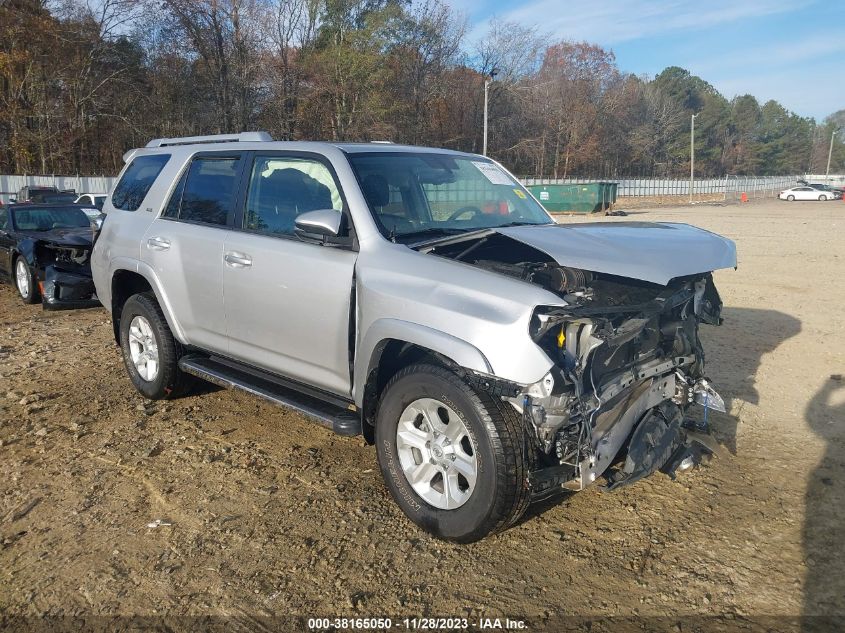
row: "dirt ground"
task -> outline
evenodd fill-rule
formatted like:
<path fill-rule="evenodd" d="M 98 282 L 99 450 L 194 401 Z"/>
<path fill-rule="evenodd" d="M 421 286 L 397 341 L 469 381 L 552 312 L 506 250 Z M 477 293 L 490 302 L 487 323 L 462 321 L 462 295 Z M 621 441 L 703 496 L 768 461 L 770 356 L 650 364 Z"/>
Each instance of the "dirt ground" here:
<path fill-rule="evenodd" d="M 760 201 L 747 204 L 633 211 L 625 220 L 687 221 L 736 240 L 740 267 L 715 274 L 725 305 L 722 328 L 702 327 L 710 376 L 729 404 L 730 415 L 711 415 L 719 438 L 731 452 L 673 481 L 660 474 L 612 494 L 591 489 L 536 509 L 517 527 L 471 546 L 458 546 L 432 540 L 405 519 L 382 485 L 373 450 L 360 439 L 340 438 L 296 415 L 236 392 L 210 390 L 173 402 L 145 403 L 127 381 L 104 309 L 54 313 L 21 304 L 11 286 L 0 287 L 0 629 L 18 616 L 220 616 L 232 628 L 254 628 L 263 616 L 447 616 L 528 618 L 534 629 L 555 628 L 564 616 L 719 616 L 721 622 L 752 622 L 769 616 L 768 631 L 802 626 L 784 616 L 845 614 L 845 316 L 845 204 Z"/>

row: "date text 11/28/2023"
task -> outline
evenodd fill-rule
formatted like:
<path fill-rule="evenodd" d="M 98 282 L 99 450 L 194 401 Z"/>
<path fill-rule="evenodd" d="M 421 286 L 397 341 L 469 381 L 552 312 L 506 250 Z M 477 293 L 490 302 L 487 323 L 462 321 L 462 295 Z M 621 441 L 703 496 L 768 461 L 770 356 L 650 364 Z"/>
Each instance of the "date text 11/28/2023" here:
<path fill-rule="evenodd" d="M 365 617 L 355 618 L 337 617 L 339 618 L 309 618 L 307 622 L 308 629 L 312 631 L 335 630 L 354 630 L 387 631 L 397 629 L 429 631 L 462 630 L 491 630 L 514 631 L 528 631 L 528 625 L 524 620 L 507 618 L 484 618 L 472 619 L 461 617 L 435 617 L 405 618 L 394 620 L 390 618 Z"/>

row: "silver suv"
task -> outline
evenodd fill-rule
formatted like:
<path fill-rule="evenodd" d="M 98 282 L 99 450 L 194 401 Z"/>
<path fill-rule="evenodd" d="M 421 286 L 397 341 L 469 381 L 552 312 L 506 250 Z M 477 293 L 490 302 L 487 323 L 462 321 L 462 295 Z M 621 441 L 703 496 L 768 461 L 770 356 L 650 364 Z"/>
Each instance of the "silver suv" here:
<path fill-rule="evenodd" d="M 468 542 L 515 524 L 531 501 L 588 486 L 600 477 L 611 490 L 661 469 L 671 474 L 714 446 L 702 426 L 685 415 L 694 402 L 723 409 L 722 401 L 706 380 L 698 323 L 719 324 L 721 303 L 709 273 L 737 264 L 733 242 L 689 225 L 639 222 L 556 224 L 520 182 L 497 163 L 481 156 L 445 150 L 372 143 L 273 142 L 264 132 L 238 135 L 155 140 L 125 156 L 126 165 L 104 210 L 108 213 L 91 258 L 98 297 L 111 312 L 115 336 L 134 387 L 149 399 L 169 398 L 185 392 L 196 378 L 239 389 L 295 409 L 342 435 L 361 435 L 374 445 L 387 488 L 410 520 L 443 539 Z"/>

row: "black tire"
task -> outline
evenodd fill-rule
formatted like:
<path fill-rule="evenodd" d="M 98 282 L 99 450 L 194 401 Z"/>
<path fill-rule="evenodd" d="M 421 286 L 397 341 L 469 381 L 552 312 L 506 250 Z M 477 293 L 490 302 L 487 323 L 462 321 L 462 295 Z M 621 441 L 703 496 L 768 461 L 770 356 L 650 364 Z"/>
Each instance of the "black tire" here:
<path fill-rule="evenodd" d="M 146 397 L 154 400 L 174 398 L 185 393 L 192 385 L 192 377 L 181 371 L 178 366 L 179 358 L 184 354 L 184 348 L 173 336 L 162 311 L 153 294 L 148 292 L 134 295 L 127 300 L 122 311 L 120 325 L 120 343 L 124 362 L 131 381 L 137 390 Z M 137 316 L 143 316 L 150 324 L 158 351 L 159 367 L 154 380 L 146 380 L 139 373 L 131 357 L 129 341 L 129 333 L 131 322 Z"/>
<path fill-rule="evenodd" d="M 823 195 L 820 195 L 818 199 L 820 201 L 825 201 L 827 200 L 827 196 Z"/>
<path fill-rule="evenodd" d="M 795 196 L 793 195 L 788 195 L 787 197 L 787 201 L 791 201 L 790 202 L 795 200 Z"/>
<path fill-rule="evenodd" d="M 12 272 L 12 280 L 22 300 L 25 304 L 36 304 L 40 299 L 40 294 L 36 279 L 32 272 L 31 268 L 23 256 L 18 256 L 15 261 Z M 17 281 L 17 268 L 22 264 L 25 268 L 27 273 L 28 285 L 28 292 L 24 293 L 21 289 Z"/>
<path fill-rule="evenodd" d="M 408 367 L 396 374 L 387 385 L 380 400 L 376 418 L 376 444 L 379 465 L 387 487 L 394 499 L 406 515 L 421 528 L 439 538 L 464 543 L 476 541 L 493 532 L 504 530 L 514 524 L 527 509 L 530 499 L 527 477 L 534 462 L 533 445 L 524 433 L 521 417 L 511 405 L 484 392 L 477 392 L 455 373 L 445 368 L 427 364 L 419 364 Z M 419 398 L 433 398 L 447 404 L 459 415 L 471 437 L 478 463 L 478 472 L 475 487 L 469 499 L 457 509 L 439 509 L 428 503 L 416 493 L 409 483 L 400 464 L 396 447 L 396 435 L 400 416 L 407 406 Z"/>

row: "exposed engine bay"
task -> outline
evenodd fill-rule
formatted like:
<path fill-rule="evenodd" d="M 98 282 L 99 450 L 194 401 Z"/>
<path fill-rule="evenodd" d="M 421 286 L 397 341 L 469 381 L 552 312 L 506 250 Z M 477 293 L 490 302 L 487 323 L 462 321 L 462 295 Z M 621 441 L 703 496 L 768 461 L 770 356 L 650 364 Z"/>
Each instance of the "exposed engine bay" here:
<path fill-rule="evenodd" d="M 80 270 L 85 268 L 90 260 L 91 248 L 82 246 L 69 246 L 47 242 L 38 242 L 35 251 L 39 262 L 48 266 L 50 262 L 65 268 Z"/>
<path fill-rule="evenodd" d="M 580 490 L 604 475 L 607 490 L 634 482 L 660 469 L 671 475 L 694 464 L 702 454 L 719 450 L 704 422 L 694 422 L 686 417 L 687 409 L 696 402 L 710 409 L 724 410 L 724 403 L 710 385 L 705 373 L 705 356 L 698 333 L 699 323 L 721 325 L 721 301 L 709 272 L 675 278 L 665 285 L 561 265 L 543 252 L 495 233 L 471 242 L 450 243 L 433 249 L 433 253 L 541 286 L 559 296 L 567 305 L 536 308 L 529 334 L 555 364 L 553 371 L 510 401 L 522 413 L 526 428 L 533 430 L 539 464 L 531 479 L 534 495 L 541 498 L 562 488 Z"/>

